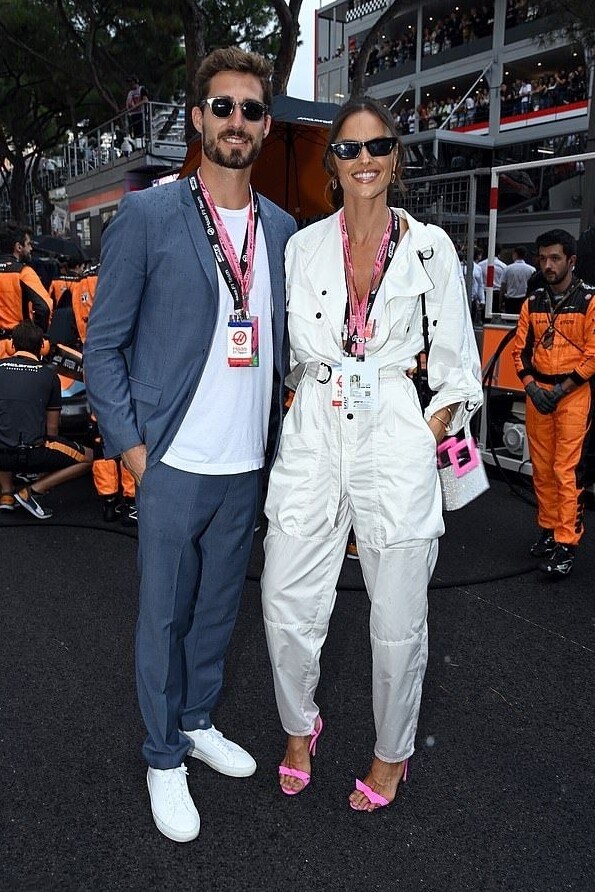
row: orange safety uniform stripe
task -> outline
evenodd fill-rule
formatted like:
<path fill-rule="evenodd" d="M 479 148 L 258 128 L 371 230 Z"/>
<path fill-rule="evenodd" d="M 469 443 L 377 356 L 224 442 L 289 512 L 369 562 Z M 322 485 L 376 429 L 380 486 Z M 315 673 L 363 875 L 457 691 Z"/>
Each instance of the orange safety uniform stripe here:
<path fill-rule="evenodd" d="M 94 484 L 97 492 L 100 496 L 109 496 L 116 495 L 119 490 L 119 484 L 118 467 L 117 462 L 113 459 L 94 459 L 92 467 L 92 472 Z"/>
<path fill-rule="evenodd" d="M 66 292 L 72 293 L 73 286 L 80 281 L 80 277 L 75 275 L 62 275 L 52 280 L 48 292 L 54 310 L 60 302 Z"/>
<path fill-rule="evenodd" d="M 545 288 L 536 290 L 522 306 L 512 352 L 517 372 L 522 382 L 531 375 L 544 389 L 551 389 L 555 383 L 571 378 L 578 388 L 563 397 L 550 415 L 542 415 L 537 411 L 530 398 L 526 399 L 526 428 L 533 471 L 533 481 L 538 504 L 538 523 L 542 529 L 553 529 L 555 541 L 576 546 L 583 534 L 584 483 L 581 477 L 581 463 L 592 421 L 592 386 L 587 383 L 595 373 L 595 287 L 574 280 L 567 299 L 562 298 L 558 312 L 552 317 L 549 293 Z"/>
<path fill-rule="evenodd" d="M 135 484 L 134 479 L 130 473 L 118 459 L 95 459 L 93 462 L 92 471 L 94 483 L 98 495 L 103 496 L 111 496 L 117 494 L 120 488 L 120 477 L 121 475 L 122 494 L 126 497 L 134 498 L 135 494 Z"/>
<path fill-rule="evenodd" d="M 59 452 L 79 463 L 86 462 L 86 457 L 85 452 L 76 447 L 76 444 L 72 445 L 59 439 L 53 440 L 50 439 L 45 441 L 45 447 L 50 450 Z"/>
<path fill-rule="evenodd" d="M 123 464 L 120 465 L 122 484 L 122 489 L 124 497 L 129 498 L 135 498 L 135 482 L 131 473 L 127 470 Z"/>
<path fill-rule="evenodd" d="M 94 301 L 98 278 L 97 267 L 93 267 L 76 285 L 72 291 L 72 305 L 78 333 L 81 340 L 84 344 L 86 338 L 88 321 L 90 312 Z"/>

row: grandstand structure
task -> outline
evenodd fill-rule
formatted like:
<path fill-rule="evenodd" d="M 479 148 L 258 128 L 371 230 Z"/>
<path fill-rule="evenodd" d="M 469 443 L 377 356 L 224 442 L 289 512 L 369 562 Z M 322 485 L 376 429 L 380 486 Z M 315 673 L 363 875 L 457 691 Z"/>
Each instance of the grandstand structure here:
<path fill-rule="evenodd" d="M 184 105 L 176 103 L 150 102 L 143 106 L 142 128 L 132 137 L 128 113 L 124 112 L 91 130 L 70 138 L 49 157 L 42 157 L 35 183 L 29 174 L 25 187 L 26 218 L 36 234 L 41 232 L 42 203 L 40 189 L 44 192 L 53 209 L 51 217 L 51 235 L 75 238 L 89 258 L 98 257 L 102 228 L 115 212 L 121 199 L 126 192 L 145 188 L 170 177 L 175 179 L 186 154 Z M 10 212 L 7 190 L 0 185 L 0 220 L 9 220 Z"/>
<path fill-rule="evenodd" d="M 380 35 L 367 63 L 366 92 L 390 106 L 406 149 L 405 168 L 406 195 L 393 198 L 420 219 L 441 224 L 467 253 L 477 244 L 487 251 L 490 214 L 490 169 L 504 165 L 509 169 L 499 177 L 497 240 L 506 250 L 521 243 L 531 248 L 537 234 L 556 224 L 578 236 L 585 180 L 583 163 L 575 158 L 585 151 L 593 72 L 586 48 L 555 27 L 533 0 L 458 0 L 411 2 L 403 1 Z M 73 235 L 91 257 L 98 255 L 101 230 L 126 192 L 147 187 L 176 174 L 186 157 L 183 104 L 150 102 L 144 107 L 142 133 L 133 137 L 126 112 L 89 132 L 75 135 L 40 168 L 38 180 L 53 208 L 52 233 Z M 352 65 L 366 34 L 390 4 L 390 0 L 336 0 L 316 11 L 315 86 L 317 101 L 341 103 L 350 95 Z M 33 182 L 27 182 L 27 216 L 36 233 L 41 231 L 42 197 Z M 10 215 L 6 188 L 0 187 L 0 220 Z M 556 165 L 536 167 L 532 162 L 549 158 L 560 159 Z"/>
<path fill-rule="evenodd" d="M 440 222 L 463 247 L 473 241 L 487 245 L 490 191 L 489 169 L 494 166 L 521 164 L 551 157 L 568 158 L 567 162 L 547 167 L 520 169 L 500 178 L 498 241 L 504 245 L 531 244 L 538 233 L 556 224 L 578 235 L 584 183 L 584 165 L 572 159 L 585 150 L 590 96 L 593 90 L 593 73 L 585 47 L 557 29 L 537 3 L 526 0 L 489 0 L 485 3 L 461 0 L 457 6 L 443 0 L 399 4 L 394 17 L 386 24 L 369 57 L 365 92 L 385 103 L 393 113 L 406 149 L 406 196 L 397 201 L 426 222 Z M 341 102 L 350 95 L 353 62 L 366 34 L 389 5 L 389 0 L 337 0 L 318 11 L 316 26 L 316 99 Z"/>

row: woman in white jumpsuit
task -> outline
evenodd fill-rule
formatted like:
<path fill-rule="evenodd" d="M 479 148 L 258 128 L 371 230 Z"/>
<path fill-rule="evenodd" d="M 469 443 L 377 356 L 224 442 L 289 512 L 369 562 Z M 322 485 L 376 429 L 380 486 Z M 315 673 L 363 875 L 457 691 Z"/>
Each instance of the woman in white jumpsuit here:
<path fill-rule="evenodd" d="M 324 163 L 333 177 L 332 189 L 344 203 L 342 211 L 297 233 L 289 240 L 286 256 L 291 363 L 306 366 L 283 426 L 278 455 L 271 474 L 265 510 L 269 521 L 262 582 L 264 618 L 278 708 L 289 743 L 278 773 L 282 790 L 290 796 L 301 791 L 310 780 L 310 756 L 323 725 L 315 700 L 321 648 L 326 637 L 350 525 L 355 529 L 363 575 L 371 604 L 370 630 L 373 664 L 373 706 L 377 737 L 370 771 L 351 794 L 350 803 L 355 810 L 371 811 L 393 800 L 413 750 L 427 655 L 427 589 L 437 556 L 437 538 L 444 532 L 441 496 L 436 467 L 436 445 L 448 432 L 458 432 L 481 402 L 480 369 L 459 262 L 452 242 L 439 227 L 421 224 L 404 211 L 387 208 L 387 189 L 399 178 L 401 150 L 392 117 L 384 107 L 367 98 L 345 104 L 333 126 Z M 413 381 L 407 375 L 423 345 L 420 295 L 425 292 L 430 331 L 429 382 L 435 394 L 423 416 Z M 381 281 L 362 338 L 348 307 L 348 280 L 354 313 Z M 347 401 L 345 382 L 348 377 L 352 393 Z M 363 350 L 363 362 L 352 356 Z"/>

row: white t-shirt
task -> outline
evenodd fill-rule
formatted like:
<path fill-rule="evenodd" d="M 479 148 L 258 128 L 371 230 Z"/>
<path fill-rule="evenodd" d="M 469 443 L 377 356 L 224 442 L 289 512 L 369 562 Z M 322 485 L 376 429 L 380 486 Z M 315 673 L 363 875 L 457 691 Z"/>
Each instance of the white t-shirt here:
<path fill-rule="evenodd" d="M 272 392 L 273 369 L 272 318 L 272 296 L 267 251 L 262 225 L 257 226 L 253 282 L 249 295 L 249 312 L 259 320 L 259 367 L 230 367 L 227 363 L 227 324 L 233 309 L 232 297 L 218 268 L 219 298 L 219 312 L 210 352 L 196 392 L 180 427 L 162 460 L 166 464 L 185 471 L 209 475 L 239 474 L 263 467 Z M 248 218 L 248 207 L 240 210 L 217 209 L 234 247 L 237 257 L 241 256 Z"/>

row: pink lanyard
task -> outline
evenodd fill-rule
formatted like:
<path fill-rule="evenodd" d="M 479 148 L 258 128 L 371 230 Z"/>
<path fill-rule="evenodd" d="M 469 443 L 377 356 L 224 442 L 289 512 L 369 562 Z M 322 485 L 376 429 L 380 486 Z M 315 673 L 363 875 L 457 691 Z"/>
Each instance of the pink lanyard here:
<path fill-rule="evenodd" d="M 339 216 L 342 241 L 345 276 L 348 295 L 348 309 L 347 328 L 349 353 L 363 359 L 365 352 L 365 329 L 378 291 L 383 277 L 394 253 L 394 246 L 389 256 L 388 249 L 391 238 L 397 245 L 399 229 L 398 222 L 389 210 L 389 219 L 375 258 L 370 284 L 366 295 L 359 301 L 355 281 L 355 277 L 348 236 L 343 209 Z"/>
<path fill-rule="evenodd" d="M 247 228 L 241 263 L 238 259 L 233 245 L 225 226 L 219 215 L 211 195 L 198 170 L 197 179 L 217 231 L 220 246 L 230 267 L 234 278 L 241 295 L 244 313 L 248 314 L 248 296 L 252 280 L 255 249 L 255 204 L 251 186 L 250 190 L 250 199 Z"/>

